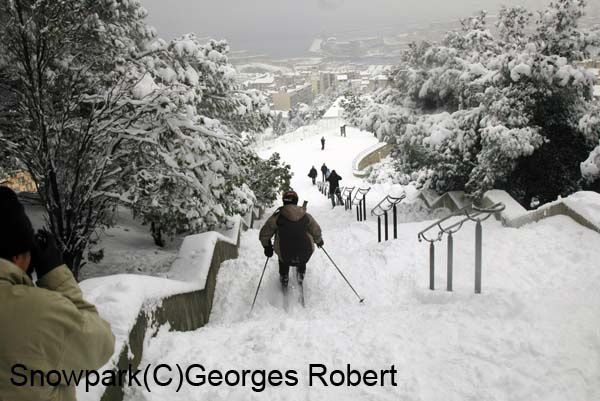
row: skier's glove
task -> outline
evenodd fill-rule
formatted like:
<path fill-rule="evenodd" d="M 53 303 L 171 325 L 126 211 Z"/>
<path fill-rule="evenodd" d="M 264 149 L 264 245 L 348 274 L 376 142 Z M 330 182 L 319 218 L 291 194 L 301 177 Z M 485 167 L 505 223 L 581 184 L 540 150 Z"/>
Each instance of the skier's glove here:
<path fill-rule="evenodd" d="M 324 245 L 324 243 L 322 239 L 321 241 L 317 242 L 316 245 L 318 248 L 322 248 Z"/>
<path fill-rule="evenodd" d="M 268 246 L 264 247 L 264 255 L 269 258 L 273 256 L 274 250 L 273 251 L 273 246 L 269 244 Z"/>
<path fill-rule="evenodd" d="M 51 234 L 44 230 L 39 230 L 35 236 L 35 245 L 32 251 L 32 264 L 36 272 L 38 279 L 42 277 L 55 268 L 63 264 L 62 255 L 56 243 L 55 239 Z"/>

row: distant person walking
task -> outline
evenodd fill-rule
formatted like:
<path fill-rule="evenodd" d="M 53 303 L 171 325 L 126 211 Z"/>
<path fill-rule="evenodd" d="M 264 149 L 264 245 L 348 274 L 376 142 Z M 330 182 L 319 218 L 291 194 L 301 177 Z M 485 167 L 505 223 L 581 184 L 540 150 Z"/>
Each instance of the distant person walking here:
<path fill-rule="evenodd" d="M 332 207 L 335 207 L 336 203 L 336 198 L 341 202 L 341 195 L 340 191 L 339 182 L 343 178 L 337 174 L 335 170 L 332 170 L 327 179 L 329 183 L 329 195 L 331 199 L 332 203 Z"/>
<path fill-rule="evenodd" d="M 313 166 L 312 166 L 309 172 L 308 177 L 310 177 L 312 180 L 312 184 L 315 185 L 317 176 L 318 176 L 318 173 L 315 167 Z"/>
<path fill-rule="evenodd" d="M 325 181 L 327 177 L 326 176 L 327 171 L 329 170 L 325 163 L 324 162 L 320 169 L 322 173 L 322 177 L 323 181 Z"/>
<path fill-rule="evenodd" d="M 321 139 L 321 143 L 322 147 L 321 150 L 324 150 L 325 146 L 325 139 L 323 136 Z"/>

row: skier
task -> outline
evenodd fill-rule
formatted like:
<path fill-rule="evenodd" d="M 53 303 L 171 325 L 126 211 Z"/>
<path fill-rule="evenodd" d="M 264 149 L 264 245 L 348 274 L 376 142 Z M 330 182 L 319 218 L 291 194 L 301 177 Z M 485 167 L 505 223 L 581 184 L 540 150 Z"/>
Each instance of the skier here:
<path fill-rule="evenodd" d="M 312 179 L 312 184 L 315 185 L 318 174 L 316 169 L 313 164 L 310 170 L 308 176 L 309 177 Z"/>
<path fill-rule="evenodd" d="M 306 265 L 314 250 L 314 245 L 320 248 L 324 245 L 320 226 L 312 216 L 306 212 L 305 208 L 297 206 L 299 196 L 293 191 L 287 191 L 282 196 L 283 205 L 266 221 L 259 234 L 259 239 L 264 249 L 265 257 L 272 257 L 274 252 L 278 255 L 280 280 L 283 290 L 287 289 L 289 278 L 289 266 L 296 266 L 298 283 L 302 284 L 306 270 Z M 274 243 L 272 246 L 271 239 L 275 235 Z"/>
<path fill-rule="evenodd" d="M 109 324 L 100 317 L 95 307 L 83 299 L 82 293 L 70 270 L 62 261 L 62 256 L 53 237 L 43 230 L 34 235 L 32 225 L 15 193 L 7 187 L 0 187 L 0 323 L 0 378 L 0 400 L 59 400 L 72 401 L 76 399 L 75 386 L 67 382 L 56 385 L 42 385 L 38 379 L 24 386 L 16 386 L 7 380 L 12 375 L 11 367 L 22 365 L 31 371 L 38 370 L 49 376 L 52 371 L 78 372 L 98 369 L 106 363 L 114 352 L 114 338 Z M 35 271 L 37 278 L 37 286 L 32 282 L 31 274 Z"/>
<path fill-rule="evenodd" d="M 327 181 L 330 183 L 329 188 L 329 195 L 331 199 L 333 208 L 335 207 L 336 197 L 341 204 L 341 195 L 339 186 L 339 182 L 343 178 L 337 174 L 335 170 L 332 170 L 328 177 L 327 176 Z"/>
<path fill-rule="evenodd" d="M 325 138 L 323 137 L 322 136 L 321 141 L 322 149 L 320 150 L 324 150 L 325 146 Z"/>
<path fill-rule="evenodd" d="M 323 181 L 323 183 L 326 179 L 326 174 L 328 170 L 328 168 L 324 162 L 320 169 L 322 173 Z"/>

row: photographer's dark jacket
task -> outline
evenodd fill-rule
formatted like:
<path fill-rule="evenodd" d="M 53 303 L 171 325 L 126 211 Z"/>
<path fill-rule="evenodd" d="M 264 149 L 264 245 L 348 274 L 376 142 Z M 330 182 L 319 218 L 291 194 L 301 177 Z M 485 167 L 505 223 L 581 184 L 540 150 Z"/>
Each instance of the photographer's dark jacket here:
<path fill-rule="evenodd" d="M 23 401 L 33 400 L 56 401 L 71 401 L 76 399 L 74 386 L 39 386 L 31 387 L 30 383 L 22 387 L 13 386 L 10 380 L 24 381 L 23 377 L 14 375 L 11 370 L 15 364 L 25 365 L 29 370 L 36 369 L 46 372 L 50 370 L 65 370 L 67 375 L 72 371 L 79 375 L 79 371 L 97 369 L 103 366 L 114 352 L 114 338 L 109 324 L 100 317 L 95 307 L 83 299 L 81 291 L 69 269 L 64 265 L 54 269 L 37 281 L 38 288 L 34 286 L 30 278 L 20 269 L 12 263 L 0 258 L 0 400 Z"/>

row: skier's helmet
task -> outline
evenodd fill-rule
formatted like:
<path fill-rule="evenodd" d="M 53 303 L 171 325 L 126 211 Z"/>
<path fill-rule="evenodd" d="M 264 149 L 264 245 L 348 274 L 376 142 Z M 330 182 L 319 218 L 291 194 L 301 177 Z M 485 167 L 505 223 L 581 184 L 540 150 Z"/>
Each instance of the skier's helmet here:
<path fill-rule="evenodd" d="M 285 191 L 282 197 L 282 201 L 284 205 L 291 204 L 297 205 L 298 203 L 298 196 L 296 192 L 294 191 Z"/>

